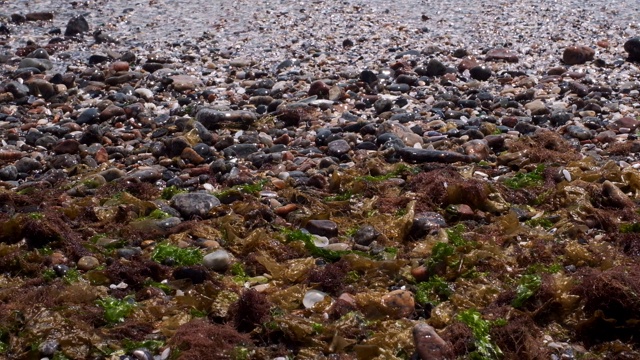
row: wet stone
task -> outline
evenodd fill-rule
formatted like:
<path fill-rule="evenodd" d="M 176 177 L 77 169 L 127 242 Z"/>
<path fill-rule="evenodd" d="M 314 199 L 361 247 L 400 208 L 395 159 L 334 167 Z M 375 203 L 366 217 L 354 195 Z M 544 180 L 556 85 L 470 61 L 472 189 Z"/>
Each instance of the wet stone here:
<path fill-rule="evenodd" d="M 207 129 L 212 130 L 223 128 L 230 128 L 235 129 L 239 128 L 246 129 L 256 121 L 257 117 L 254 113 L 247 111 L 220 111 L 212 109 L 202 108 L 196 115 L 196 120 L 203 124 Z"/>
<path fill-rule="evenodd" d="M 364 225 L 359 228 L 354 235 L 354 242 L 359 245 L 368 246 L 381 235 L 373 226 L 369 225 Z"/>
<path fill-rule="evenodd" d="M 593 49 L 587 46 L 581 45 L 575 46 L 570 46 L 565 49 L 563 53 L 563 62 L 568 65 L 583 64 L 588 61 L 593 60 L 595 53 Z"/>
<path fill-rule="evenodd" d="M 519 59 L 516 53 L 511 50 L 506 49 L 502 48 L 495 48 L 497 49 L 492 49 L 487 52 L 485 59 L 487 61 L 503 61 L 511 63 L 518 63 Z"/>
<path fill-rule="evenodd" d="M 628 53 L 628 57 L 629 61 L 631 61 L 640 62 L 640 37 L 633 37 L 625 42 L 624 46 L 624 50 Z"/>
<path fill-rule="evenodd" d="M 436 59 L 431 59 L 428 63 L 426 69 L 426 75 L 431 77 L 440 76 L 444 75 L 447 71 L 447 68 L 443 63 Z"/>
<path fill-rule="evenodd" d="M 434 234 L 436 232 L 441 228 L 447 226 L 446 221 L 443 216 L 435 212 L 425 212 L 416 214 L 413 220 L 409 233 L 409 237 L 413 239 L 418 239 L 430 234 Z"/>
<path fill-rule="evenodd" d="M 78 260 L 77 266 L 79 270 L 88 271 L 94 269 L 100 265 L 100 263 L 98 259 L 92 256 L 84 256 Z"/>
<path fill-rule="evenodd" d="M 42 164 L 38 161 L 36 159 L 30 158 L 23 158 L 19 160 L 14 164 L 16 168 L 19 173 L 28 173 L 32 171 L 41 169 L 42 168 Z"/>
<path fill-rule="evenodd" d="M 593 135 L 588 129 L 581 126 L 573 125 L 567 127 L 567 131 L 571 136 L 580 140 L 586 140 L 590 139 L 594 136 Z"/>
<path fill-rule="evenodd" d="M 410 291 L 404 290 L 395 290 L 387 294 L 382 297 L 382 303 L 389 316 L 396 319 L 406 318 L 410 316 L 415 310 L 415 301 L 413 295 Z"/>
<path fill-rule="evenodd" d="M 49 70 L 53 68 L 53 65 L 51 61 L 47 59 L 29 58 L 25 58 L 20 61 L 20 62 L 18 66 L 20 68 L 35 68 L 41 71 L 45 71 Z"/>
<path fill-rule="evenodd" d="M 470 71 L 470 75 L 473 79 L 481 81 L 485 81 L 489 79 L 492 75 L 492 73 L 491 69 L 485 66 L 475 66 L 468 71 Z"/>
<path fill-rule="evenodd" d="M 343 155 L 348 153 L 350 150 L 350 146 L 347 141 L 341 139 L 339 140 L 335 140 L 328 143 L 328 150 L 327 152 L 329 156 L 339 157 Z"/>
<path fill-rule="evenodd" d="M 5 181 L 13 181 L 17 179 L 18 177 L 18 169 L 13 165 L 8 165 L 1 168 L 0 169 L 0 180 Z"/>
<path fill-rule="evenodd" d="M 423 360 L 446 360 L 455 359 L 450 345 L 440 337 L 432 326 L 422 322 L 415 325 L 412 331 L 414 343 L 418 357 Z"/>
<path fill-rule="evenodd" d="M 26 13 L 25 17 L 27 21 L 47 21 L 51 20 L 55 17 L 54 16 L 53 12 L 35 12 L 31 13 Z"/>
<path fill-rule="evenodd" d="M 82 15 L 75 17 L 71 18 L 68 23 L 64 35 L 67 36 L 73 36 L 89 31 L 89 25 L 86 19 Z"/>
<path fill-rule="evenodd" d="M 206 193 L 182 193 L 174 196 L 171 201 L 171 205 L 182 214 L 183 218 L 189 219 L 193 217 L 205 218 L 209 218 L 209 211 L 215 207 L 221 204 L 217 197 Z"/>
<path fill-rule="evenodd" d="M 312 234 L 322 236 L 329 238 L 334 237 L 338 235 L 338 227 L 336 223 L 332 221 L 328 220 L 309 220 L 304 228 Z"/>
<path fill-rule="evenodd" d="M 205 255 L 203 259 L 203 265 L 208 268 L 214 271 L 219 272 L 223 272 L 227 270 L 231 264 L 232 259 L 230 253 L 223 249 L 219 249 L 212 253 Z"/>

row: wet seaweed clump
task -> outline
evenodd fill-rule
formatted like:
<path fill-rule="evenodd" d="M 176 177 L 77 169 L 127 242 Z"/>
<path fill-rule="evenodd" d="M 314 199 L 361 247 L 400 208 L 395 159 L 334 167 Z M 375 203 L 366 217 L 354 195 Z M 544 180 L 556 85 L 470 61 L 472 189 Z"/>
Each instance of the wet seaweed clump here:
<path fill-rule="evenodd" d="M 267 296 L 253 289 L 244 289 L 238 301 L 231 307 L 230 312 L 232 318 L 236 329 L 242 332 L 251 332 L 257 327 L 269 321 L 270 315 L 271 303 L 268 301 Z"/>
<path fill-rule="evenodd" d="M 343 292 L 346 285 L 346 277 L 350 269 L 349 263 L 342 259 L 334 263 L 327 264 L 321 267 L 317 267 L 312 270 L 311 271 L 308 276 L 308 282 L 312 284 L 318 284 L 320 289 L 323 291 L 336 296 Z"/>
<path fill-rule="evenodd" d="M 536 325 L 532 319 L 525 313 L 513 311 L 506 306 L 493 312 L 494 317 L 499 314 L 501 320 L 494 323 L 490 330 L 491 339 L 502 352 L 505 359 L 540 360 L 549 359 L 551 354 L 545 346 L 543 342 L 543 333 Z"/>
<path fill-rule="evenodd" d="M 582 298 L 586 319 L 577 325 L 576 334 L 588 347 L 599 343 L 618 339 L 624 341 L 630 341 L 637 345 L 639 340 L 637 335 L 640 331 L 640 277 L 640 267 L 634 265 L 630 266 L 619 266 L 603 271 L 592 268 L 585 268 L 581 275 L 582 282 L 573 291 Z"/>
<path fill-rule="evenodd" d="M 252 343 L 248 335 L 242 334 L 229 325 L 215 324 L 203 319 L 195 319 L 179 327 L 174 335 L 167 344 L 177 353 L 176 360 L 183 360 L 197 359 L 206 360 L 229 360 L 237 346 L 246 346 Z"/>
<path fill-rule="evenodd" d="M 119 259 L 108 265 L 105 271 L 105 275 L 109 278 L 110 282 L 116 284 L 123 282 L 127 284 L 130 289 L 137 290 L 142 289 L 145 285 L 146 281 L 150 279 L 157 282 L 166 278 L 168 271 L 167 267 L 145 258 L 136 257 L 129 260 Z"/>

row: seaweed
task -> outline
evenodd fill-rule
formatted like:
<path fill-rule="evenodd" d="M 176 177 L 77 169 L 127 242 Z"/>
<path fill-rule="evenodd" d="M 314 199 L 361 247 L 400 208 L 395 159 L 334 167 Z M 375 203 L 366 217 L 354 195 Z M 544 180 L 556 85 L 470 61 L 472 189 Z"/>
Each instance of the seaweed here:
<path fill-rule="evenodd" d="M 312 284 L 318 284 L 321 290 L 328 293 L 336 296 L 340 294 L 346 286 L 347 276 L 350 270 L 350 264 L 342 259 L 334 263 L 331 263 L 321 267 L 317 267 L 311 270 L 308 276 L 307 281 Z"/>
<path fill-rule="evenodd" d="M 236 346 L 243 345 L 251 345 L 252 343 L 248 335 L 240 333 L 232 327 L 228 325 L 213 324 L 204 319 L 195 319 L 179 327 L 171 339 L 167 343 L 171 348 L 178 350 L 177 360 L 201 359 L 202 360 L 228 360 Z"/>
<path fill-rule="evenodd" d="M 503 355 L 501 350 L 492 340 L 490 334 L 491 326 L 491 322 L 483 319 L 481 314 L 476 309 L 469 309 L 458 313 L 457 319 L 467 325 L 472 331 L 474 339 L 475 350 L 469 354 L 469 359 L 485 360 L 498 359 Z"/>
<path fill-rule="evenodd" d="M 542 281 L 541 277 L 536 274 L 531 274 L 527 275 L 524 275 L 520 278 L 518 286 L 516 290 L 516 296 L 511 305 L 516 308 L 519 308 L 523 306 L 524 302 L 534 295 L 539 289 L 541 285 Z"/>
<path fill-rule="evenodd" d="M 238 331 L 245 332 L 250 332 L 259 326 L 269 321 L 270 317 L 270 310 L 272 306 L 265 295 L 253 289 L 244 289 L 241 294 L 237 302 L 232 305 L 230 312 L 232 318 L 235 326 Z"/>
<path fill-rule="evenodd" d="M 425 282 L 421 282 L 416 285 L 415 301 L 422 305 L 432 304 L 437 306 L 440 302 L 445 301 L 454 293 L 449 283 L 442 277 L 435 275 Z"/>
<path fill-rule="evenodd" d="M 353 251 L 346 251 L 330 250 L 318 247 L 314 244 L 312 235 L 301 230 L 292 230 L 284 229 L 283 232 L 285 236 L 288 241 L 302 241 L 305 247 L 309 253 L 313 256 L 322 258 L 326 260 L 334 262 L 339 260 L 343 256 L 352 252 Z"/>
<path fill-rule="evenodd" d="M 110 324 L 114 324 L 119 322 L 123 322 L 125 318 L 131 314 L 135 308 L 137 306 L 133 297 L 128 296 L 122 299 L 118 299 L 111 297 L 107 297 L 96 301 L 96 304 L 103 308 L 104 312 L 104 319 Z"/>
<path fill-rule="evenodd" d="M 504 184 L 509 187 L 513 189 L 520 189 L 528 187 L 538 186 L 542 184 L 544 179 L 543 175 L 545 168 L 545 166 L 539 163 L 534 170 L 528 173 L 519 173 L 512 177 L 504 180 Z"/>
<path fill-rule="evenodd" d="M 151 259 L 159 263 L 173 263 L 171 264 L 186 266 L 200 264 L 203 258 L 203 255 L 199 249 L 191 248 L 182 248 L 164 241 L 163 243 L 157 244 L 151 256 Z"/>

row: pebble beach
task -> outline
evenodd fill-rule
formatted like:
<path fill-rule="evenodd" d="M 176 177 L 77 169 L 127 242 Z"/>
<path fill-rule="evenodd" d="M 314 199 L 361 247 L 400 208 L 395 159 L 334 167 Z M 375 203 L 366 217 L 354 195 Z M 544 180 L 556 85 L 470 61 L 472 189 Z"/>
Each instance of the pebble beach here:
<path fill-rule="evenodd" d="M 634 1 L 471 1 L 462 3 L 433 1 L 233 1 L 0 1 L 0 359 L 336 359 L 639 359 L 640 279 L 640 9 Z"/>

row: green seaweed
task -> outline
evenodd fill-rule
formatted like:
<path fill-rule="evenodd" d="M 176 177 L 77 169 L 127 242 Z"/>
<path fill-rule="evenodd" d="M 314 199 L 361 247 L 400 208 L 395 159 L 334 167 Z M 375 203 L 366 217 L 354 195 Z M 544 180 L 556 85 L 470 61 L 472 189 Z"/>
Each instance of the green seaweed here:
<path fill-rule="evenodd" d="M 248 194 L 254 195 L 263 190 L 264 186 L 268 181 L 264 179 L 260 181 L 252 184 L 246 184 L 234 186 L 228 189 L 215 193 L 216 197 L 224 197 L 234 192 L 240 192 Z"/>
<path fill-rule="evenodd" d="M 490 335 L 490 331 L 492 323 L 483 319 L 480 313 L 474 309 L 469 309 L 459 313 L 457 317 L 458 320 L 466 324 L 472 331 L 474 338 L 475 351 L 470 353 L 468 358 L 476 360 L 492 360 L 501 358 L 503 354 L 500 348 L 492 342 Z"/>
<path fill-rule="evenodd" d="M 177 188 L 179 187 L 174 186 L 170 186 L 163 189 L 163 190 L 161 194 L 161 198 L 166 200 L 170 200 L 174 196 L 180 193 L 183 193 L 187 191 Z"/>
<path fill-rule="evenodd" d="M 340 201 L 345 201 L 350 200 L 353 195 L 351 191 L 347 191 L 340 194 L 335 195 L 326 197 L 323 199 L 327 202 Z"/>
<path fill-rule="evenodd" d="M 162 341 L 158 340 L 154 340 L 134 341 L 128 339 L 124 339 L 122 343 L 123 349 L 127 354 L 137 349 L 143 348 L 148 350 L 154 353 L 156 352 L 166 344 Z"/>
<path fill-rule="evenodd" d="M 619 232 L 622 233 L 640 233 L 640 223 L 634 223 L 623 223 L 619 225 Z"/>
<path fill-rule="evenodd" d="M 166 242 L 157 245 L 153 252 L 151 259 L 159 263 L 164 263 L 168 258 L 174 261 L 175 265 L 184 266 L 196 265 L 202 262 L 203 256 L 200 250 L 192 248 L 181 248 Z"/>
<path fill-rule="evenodd" d="M 542 281 L 540 275 L 534 274 L 524 275 L 520 278 L 519 284 L 516 290 L 516 298 L 512 302 L 512 306 L 516 308 L 522 307 L 525 301 L 535 294 L 541 286 Z"/>
<path fill-rule="evenodd" d="M 436 275 L 432 277 L 426 282 L 421 282 L 417 284 L 415 298 L 416 302 L 422 305 L 425 305 L 429 303 L 436 305 L 442 301 L 446 301 L 453 293 L 452 289 L 444 278 Z"/>
<path fill-rule="evenodd" d="M 462 234 L 466 231 L 466 227 L 462 224 L 457 224 L 457 225 L 447 229 L 445 231 L 447 234 L 449 243 L 455 246 L 463 246 L 467 245 L 467 241 L 463 238 Z"/>
<path fill-rule="evenodd" d="M 111 297 L 107 297 L 96 301 L 97 305 L 103 308 L 104 312 L 104 318 L 109 324 L 113 324 L 121 322 L 128 316 L 132 313 L 136 306 L 137 306 L 133 297 L 131 296 L 127 296 L 122 299 L 118 299 Z"/>
<path fill-rule="evenodd" d="M 540 217 L 540 218 L 531 219 L 526 221 L 525 224 L 526 224 L 531 227 L 535 227 L 539 226 L 545 229 L 546 230 L 553 228 L 554 223 L 550 220 L 548 218 L 544 218 Z"/>
<path fill-rule="evenodd" d="M 319 257 L 332 262 L 338 261 L 341 257 L 347 254 L 352 253 L 351 251 L 342 251 L 330 250 L 318 247 L 314 244 L 313 239 L 313 235 L 302 231 L 303 230 L 294 230 L 284 229 L 283 232 L 288 242 L 289 241 L 302 241 L 309 252 L 312 256 Z"/>
<path fill-rule="evenodd" d="M 432 270 L 436 266 L 440 264 L 445 263 L 446 264 L 448 257 L 455 253 L 455 248 L 451 244 L 444 242 L 437 242 L 432 249 L 431 255 L 426 263 L 427 269 Z"/>
<path fill-rule="evenodd" d="M 528 173 L 519 173 L 510 178 L 504 180 L 504 184 L 509 187 L 513 189 L 521 189 L 523 188 L 541 185 L 544 179 L 543 174 L 545 167 L 542 163 L 535 168 L 535 170 Z"/>

